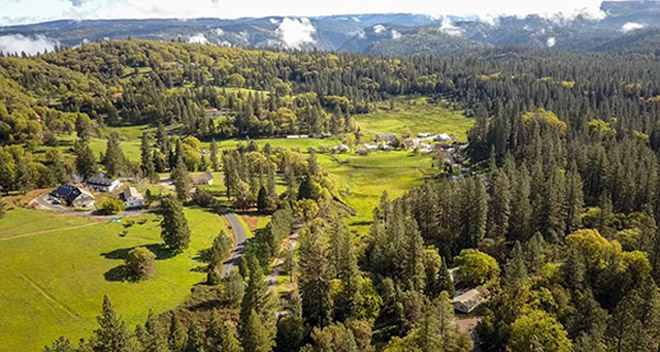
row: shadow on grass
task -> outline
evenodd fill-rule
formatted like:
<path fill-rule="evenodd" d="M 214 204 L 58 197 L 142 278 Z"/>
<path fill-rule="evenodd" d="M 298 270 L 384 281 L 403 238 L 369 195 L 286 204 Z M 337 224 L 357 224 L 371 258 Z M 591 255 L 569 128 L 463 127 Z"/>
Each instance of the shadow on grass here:
<path fill-rule="evenodd" d="M 105 280 L 113 282 L 134 281 L 132 276 L 127 266 L 122 264 L 115 267 L 106 272 L 104 275 Z"/>
<path fill-rule="evenodd" d="M 110 252 L 100 254 L 107 259 L 121 260 L 125 260 L 129 252 L 135 248 L 139 247 L 143 247 L 148 249 L 156 255 L 156 260 L 160 260 L 169 259 L 174 257 L 178 254 L 176 252 L 168 248 L 165 244 L 160 243 L 156 243 L 143 246 L 137 246 L 125 248 L 117 249 Z"/>

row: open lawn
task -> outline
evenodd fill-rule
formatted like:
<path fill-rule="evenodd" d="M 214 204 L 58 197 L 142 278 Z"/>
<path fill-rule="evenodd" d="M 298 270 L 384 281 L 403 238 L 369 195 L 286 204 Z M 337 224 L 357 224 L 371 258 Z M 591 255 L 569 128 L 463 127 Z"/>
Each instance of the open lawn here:
<path fill-rule="evenodd" d="M 194 207 L 185 209 L 192 232 L 190 249 L 172 258 L 161 246 L 159 221 L 155 215 L 147 215 L 129 219 L 136 222 L 131 226 L 125 228 L 127 218 L 121 224 L 105 222 L 83 228 L 55 231 L 31 236 L 0 241 L 0 276 L 2 284 L 0 291 L 0 325 L 0 351 L 37 351 L 62 334 L 75 341 L 79 338 L 88 336 L 96 326 L 95 317 L 99 314 L 104 293 L 109 296 L 119 312 L 131 326 L 144 321 L 150 308 L 159 313 L 172 308 L 184 301 L 193 285 L 205 280 L 205 273 L 200 270 L 205 264 L 198 260 L 198 252 L 211 246 L 212 240 L 225 226 L 220 216 L 209 211 Z M 138 283 L 123 280 L 121 266 L 128 251 L 135 246 L 146 246 L 158 255 L 155 277 Z M 41 211 L 20 209 L 9 211 L 0 223 L 2 236 L 10 236 L 28 231 L 26 227 L 14 228 L 4 224 L 16 224 L 28 218 L 36 223 L 53 224 L 64 228 L 71 219 L 63 216 L 59 223 L 54 214 Z M 120 234 L 124 231 L 128 232 L 123 238 Z M 39 228 L 33 225 L 30 229 Z"/>
<path fill-rule="evenodd" d="M 42 212 L 38 212 L 34 210 L 20 208 L 16 208 L 8 212 L 7 216 L 0 221 L 0 239 L 9 237 L 26 235 L 34 232 L 38 232 L 78 226 L 93 222 L 93 220 L 85 217 L 68 215 L 59 215 L 54 213 Z"/>
<path fill-rule="evenodd" d="M 467 132 L 474 123 L 474 119 L 466 118 L 461 111 L 450 110 L 442 104 L 431 104 L 424 98 L 406 100 L 399 98 L 395 100 L 394 109 L 390 110 L 389 102 L 377 103 L 378 111 L 360 115 L 353 115 L 358 122 L 362 132 L 367 135 L 372 135 L 379 132 L 393 132 L 401 135 L 410 135 L 415 136 L 419 133 L 427 132 L 436 135 L 442 133 L 453 135 L 460 141 L 467 141 Z"/>
<path fill-rule="evenodd" d="M 373 208 L 378 204 L 383 191 L 387 191 L 391 199 L 401 196 L 406 191 L 423 182 L 423 178 L 434 174 L 431 156 L 402 151 L 393 151 L 391 152 L 377 152 L 364 156 L 352 154 L 322 154 L 318 155 L 319 164 L 325 169 L 335 181 L 342 198 L 357 211 L 355 216 L 349 218 L 349 225 L 363 234 L 368 231 L 372 218 Z"/>

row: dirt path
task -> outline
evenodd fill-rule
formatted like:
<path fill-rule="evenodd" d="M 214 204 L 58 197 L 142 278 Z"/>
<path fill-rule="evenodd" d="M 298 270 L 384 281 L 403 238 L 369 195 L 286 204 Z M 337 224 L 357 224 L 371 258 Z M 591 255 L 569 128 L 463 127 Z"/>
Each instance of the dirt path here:
<path fill-rule="evenodd" d="M 270 275 L 265 280 L 267 285 L 270 289 L 274 291 L 277 287 L 277 283 L 279 276 L 283 269 L 285 259 L 283 256 L 282 258 L 278 258 L 276 262 Z M 293 249 L 296 246 L 298 238 L 298 230 L 296 229 L 291 235 L 288 239 L 288 241 L 285 246 L 286 250 L 282 253 L 286 254 L 286 251 Z"/>
<path fill-rule="evenodd" d="M 79 225 L 69 227 L 59 228 L 30 232 L 22 234 L 1 238 L 0 237 L 0 242 L 3 241 L 20 238 L 43 234 L 46 233 L 76 229 L 87 227 L 95 225 L 99 223 L 99 221 L 95 221 L 90 223 Z"/>
<path fill-rule="evenodd" d="M 49 301 L 72 317 L 78 317 L 78 313 L 77 313 L 55 298 L 48 293 L 41 287 L 35 282 L 24 274 L 17 275 L 26 282 L 30 286 L 33 288 Z"/>

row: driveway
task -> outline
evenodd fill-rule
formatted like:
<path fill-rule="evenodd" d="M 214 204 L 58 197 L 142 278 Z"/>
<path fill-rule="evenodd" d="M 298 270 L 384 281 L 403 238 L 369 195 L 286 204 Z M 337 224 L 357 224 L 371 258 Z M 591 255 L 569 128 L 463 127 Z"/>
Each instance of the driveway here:
<path fill-rule="evenodd" d="M 242 256 L 245 250 L 247 239 L 247 235 L 245 229 L 236 214 L 232 213 L 226 208 L 222 206 L 221 212 L 230 223 L 235 240 L 235 246 L 228 260 L 223 265 L 221 272 L 221 277 L 227 277 L 234 269 L 239 264 L 241 256 Z"/>

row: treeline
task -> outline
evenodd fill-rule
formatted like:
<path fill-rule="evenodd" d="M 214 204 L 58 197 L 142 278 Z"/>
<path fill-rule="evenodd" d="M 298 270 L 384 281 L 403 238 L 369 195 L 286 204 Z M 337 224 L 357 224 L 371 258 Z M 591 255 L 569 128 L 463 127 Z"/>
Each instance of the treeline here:
<path fill-rule="evenodd" d="M 350 115 L 370 111 L 374 102 L 402 94 L 447 97 L 480 117 L 496 116 L 499 128 L 506 136 L 518 128 L 515 116 L 541 108 L 554 112 L 571 127 L 571 134 L 587 135 L 586 122 L 598 118 L 605 120 L 615 117 L 622 128 L 636 130 L 649 135 L 655 130 L 659 115 L 660 77 L 657 61 L 648 57 L 557 52 L 534 49 L 486 49 L 453 58 L 429 55 L 422 55 L 403 58 L 371 57 L 345 53 L 274 52 L 198 45 L 133 40 L 129 41 L 106 41 L 29 58 L 0 58 L 0 75 L 6 95 L 1 99 L 0 118 L 6 125 L 2 141 L 6 143 L 39 141 L 43 132 L 66 132 L 73 114 L 84 113 L 101 125 L 182 122 L 188 134 L 216 136 L 251 136 L 296 133 L 337 133 L 354 129 Z M 206 113 L 208 108 L 216 108 L 225 118 Z"/>

